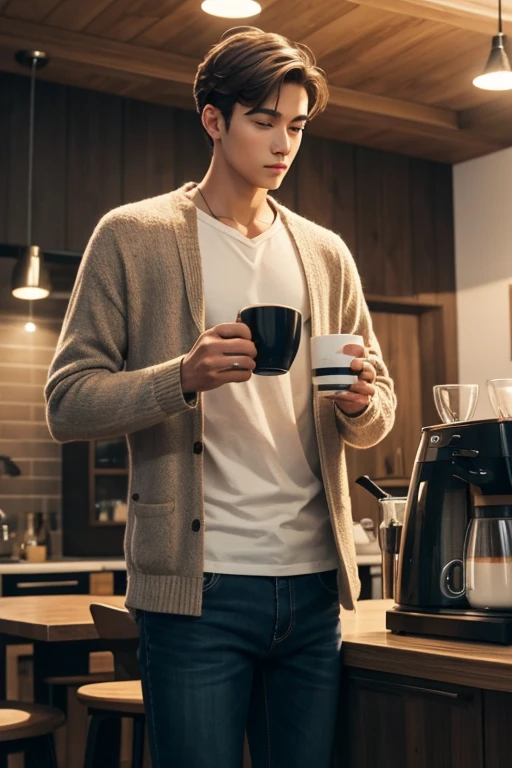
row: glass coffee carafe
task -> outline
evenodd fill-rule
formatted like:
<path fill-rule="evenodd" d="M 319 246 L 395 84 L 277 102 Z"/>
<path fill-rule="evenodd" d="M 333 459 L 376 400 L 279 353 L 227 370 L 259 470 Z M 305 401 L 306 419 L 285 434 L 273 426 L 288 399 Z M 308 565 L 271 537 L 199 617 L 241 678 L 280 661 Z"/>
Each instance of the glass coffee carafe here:
<path fill-rule="evenodd" d="M 445 597 L 455 600 L 465 595 L 470 606 L 475 610 L 496 611 L 512 611 L 512 517 L 496 517 L 479 514 L 477 509 L 477 515 L 469 522 L 464 548 L 464 560 L 451 560 L 442 570 L 440 587 Z M 486 507 L 487 512 L 492 508 Z"/>
<path fill-rule="evenodd" d="M 382 555 L 382 598 L 395 598 L 398 568 L 398 558 L 400 550 L 401 536 L 404 522 L 407 497 L 393 497 L 389 496 L 379 500 L 379 543 Z"/>

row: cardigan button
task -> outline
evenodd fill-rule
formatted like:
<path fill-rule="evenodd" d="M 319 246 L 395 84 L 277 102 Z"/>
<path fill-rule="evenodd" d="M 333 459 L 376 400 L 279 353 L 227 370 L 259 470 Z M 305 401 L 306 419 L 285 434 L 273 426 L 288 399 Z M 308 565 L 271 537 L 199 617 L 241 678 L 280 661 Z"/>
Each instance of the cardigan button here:
<path fill-rule="evenodd" d="M 138 501 L 139 499 L 139 494 L 137 493 L 133 493 L 131 497 L 133 501 Z"/>
<path fill-rule="evenodd" d="M 203 450 L 203 443 L 200 441 L 196 441 L 193 446 L 194 455 L 195 454 L 201 454 Z"/>
<path fill-rule="evenodd" d="M 197 532 L 199 531 L 201 527 L 201 523 L 199 519 L 195 519 L 192 523 L 192 531 Z"/>

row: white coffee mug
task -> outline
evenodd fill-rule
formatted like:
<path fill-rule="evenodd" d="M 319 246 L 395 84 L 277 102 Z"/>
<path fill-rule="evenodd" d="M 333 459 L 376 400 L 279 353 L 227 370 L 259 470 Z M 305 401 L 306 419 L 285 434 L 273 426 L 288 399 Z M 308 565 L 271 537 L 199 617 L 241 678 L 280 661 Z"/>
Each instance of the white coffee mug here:
<path fill-rule="evenodd" d="M 355 356 L 343 353 L 344 347 L 349 344 L 355 344 L 364 347 L 363 336 L 352 334 L 332 334 L 328 335 L 311 337 L 311 355 L 313 383 L 319 393 L 324 395 L 346 390 L 357 381 L 359 375 L 351 370 L 350 365 Z"/>

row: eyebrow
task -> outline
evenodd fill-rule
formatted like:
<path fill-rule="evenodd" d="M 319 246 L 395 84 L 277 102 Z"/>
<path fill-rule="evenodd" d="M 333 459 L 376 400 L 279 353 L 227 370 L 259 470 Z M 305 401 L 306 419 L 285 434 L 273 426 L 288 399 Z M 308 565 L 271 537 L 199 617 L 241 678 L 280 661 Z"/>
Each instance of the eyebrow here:
<path fill-rule="evenodd" d="M 247 115 L 264 114 L 276 118 L 280 118 L 284 115 L 278 111 L 273 109 L 261 107 L 257 107 L 245 113 Z M 290 122 L 307 121 L 308 117 L 307 115 L 299 115 L 291 120 Z"/>

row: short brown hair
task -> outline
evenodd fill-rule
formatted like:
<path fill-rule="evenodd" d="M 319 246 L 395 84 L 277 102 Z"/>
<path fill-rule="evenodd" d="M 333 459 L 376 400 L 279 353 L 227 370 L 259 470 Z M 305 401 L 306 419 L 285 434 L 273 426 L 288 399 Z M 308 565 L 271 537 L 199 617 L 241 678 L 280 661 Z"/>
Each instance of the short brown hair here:
<path fill-rule="evenodd" d="M 225 33 L 219 42 L 211 48 L 198 68 L 194 84 L 194 96 L 197 109 L 200 114 L 208 103 L 220 109 L 228 129 L 235 102 L 250 107 L 260 107 L 274 91 L 278 94 L 283 83 L 294 83 L 304 86 L 308 96 L 308 119 L 312 119 L 326 108 L 329 96 L 325 72 L 318 67 L 313 53 L 307 46 L 292 42 L 278 34 L 264 32 L 256 27 L 239 27 Z"/>

